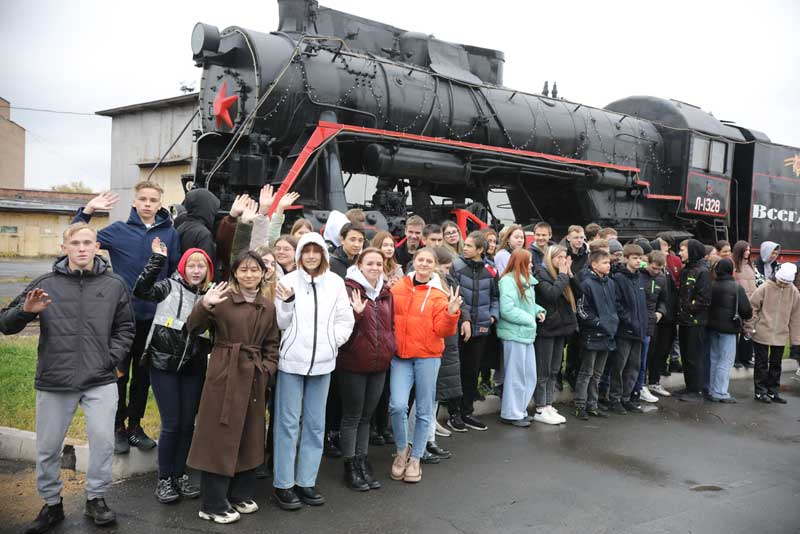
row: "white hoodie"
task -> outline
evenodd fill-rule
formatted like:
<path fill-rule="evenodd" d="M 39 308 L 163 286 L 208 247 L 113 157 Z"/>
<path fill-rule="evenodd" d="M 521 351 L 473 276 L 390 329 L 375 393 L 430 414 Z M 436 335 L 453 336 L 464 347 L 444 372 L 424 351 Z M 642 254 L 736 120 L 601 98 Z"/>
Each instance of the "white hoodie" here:
<path fill-rule="evenodd" d="M 346 275 L 346 279 L 350 279 L 356 282 L 364 288 L 367 296 L 370 300 L 375 301 L 380 294 L 384 284 L 383 276 L 380 276 L 375 287 L 374 287 L 369 283 L 364 275 L 360 270 L 357 265 L 353 265 L 348 268 Z"/>
<path fill-rule="evenodd" d="M 304 246 L 312 242 L 322 247 L 324 258 L 328 259 L 328 252 L 322 236 L 315 232 L 308 232 L 300 239 L 295 254 L 298 268 L 280 279 L 280 283 L 286 287 L 294 289 L 294 299 L 290 302 L 275 299 L 278 326 L 283 332 L 280 347 L 278 367 L 281 372 L 303 375 L 321 375 L 331 373 L 334 369 L 338 348 L 348 341 L 353 329 L 354 318 L 344 282 L 340 277 L 328 270 L 321 275 L 313 278 L 300 266 L 300 258 Z"/>

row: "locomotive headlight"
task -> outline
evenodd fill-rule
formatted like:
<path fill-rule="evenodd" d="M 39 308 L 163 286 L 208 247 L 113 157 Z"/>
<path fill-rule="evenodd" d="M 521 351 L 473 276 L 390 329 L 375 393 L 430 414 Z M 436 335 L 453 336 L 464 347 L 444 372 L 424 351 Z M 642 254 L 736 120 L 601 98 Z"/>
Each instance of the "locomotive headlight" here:
<path fill-rule="evenodd" d="M 197 23 L 192 31 L 191 42 L 192 51 L 195 58 L 202 56 L 204 52 L 217 53 L 220 41 L 220 34 L 219 29 L 215 26 L 203 23 Z"/>

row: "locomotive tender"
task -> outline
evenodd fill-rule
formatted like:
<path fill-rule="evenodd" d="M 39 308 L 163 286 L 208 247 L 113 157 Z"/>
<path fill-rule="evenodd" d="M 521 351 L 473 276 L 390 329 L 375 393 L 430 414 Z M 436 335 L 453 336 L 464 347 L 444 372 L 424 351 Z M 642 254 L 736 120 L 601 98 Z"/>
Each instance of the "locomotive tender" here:
<path fill-rule="evenodd" d="M 766 239 L 781 242 L 785 253 L 800 254 L 800 149 L 773 144 L 765 134 L 722 121 L 695 106 L 673 100 L 642 96 L 624 98 L 601 109 L 557 98 L 555 86 L 552 95 L 527 93 L 503 87 L 503 52 L 452 43 L 323 7 L 314 0 L 278 0 L 280 19 L 278 31 L 262 33 L 235 26 L 221 31 L 210 25 L 197 23 L 192 35 L 193 58 L 202 71 L 199 105 L 201 131 L 195 133 L 197 146 L 192 186 L 210 188 L 227 206 L 240 192 L 255 194 L 264 183 L 280 185 L 279 193 L 292 189 L 301 193 L 303 215 L 323 225 L 329 210 L 353 207 L 344 192 L 352 174 L 375 176 L 375 195 L 363 205 L 370 224 L 398 232 L 409 210 L 435 221 L 454 217 L 465 230 L 497 222 L 488 198 L 491 191 L 505 190 L 516 221 L 525 224 L 547 219 L 560 232 L 569 224 L 594 222 L 616 227 L 624 237 L 670 231 L 677 237 L 748 239 L 755 245 Z"/>

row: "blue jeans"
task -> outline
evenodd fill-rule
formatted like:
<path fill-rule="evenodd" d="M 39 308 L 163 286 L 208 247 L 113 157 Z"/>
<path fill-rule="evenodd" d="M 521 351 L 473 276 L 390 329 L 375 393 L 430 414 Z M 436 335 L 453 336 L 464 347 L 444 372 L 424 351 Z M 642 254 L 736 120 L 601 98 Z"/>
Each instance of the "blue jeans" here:
<path fill-rule="evenodd" d="M 183 374 L 150 368 L 150 381 L 161 418 L 161 430 L 158 442 L 158 469 L 160 478 L 183 475 L 193 435 L 195 417 L 197 413 L 203 382 L 203 375 Z"/>
<path fill-rule="evenodd" d="M 389 410 L 394 435 L 398 452 L 402 452 L 409 442 L 408 437 L 408 423 L 409 397 L 412 387 L 415 387 L 416 395 L 415 401 L 416 409 L 415 424 L 411 457 L 420 459 L 425 451 L 429 429 L 433 415 L 434 394 L 441 358 L 405 358 L 393 357 L 391 364 L 390 381 L 390 399 Z"/>
<path fill-rule="evenodd" d="M 715 398 L 722 399 L 731 397 L 728 392 L 730 370 L 736 357 L 737 346 L 736 334 L 730 334 L 722 333 L 708 329 L 708 335 L 710 358 L 710 368 L 709 373 L 710 377 L 709 394 Z"/>
<path fill-rule="evenodd" d="M 537 381 L 536 357 L 533 343 L 528 344 L 504 340 L 503 347 L 505 376 L 501 408 L 501 418 L 509 420 L 520 420 L 528 416 L 527 408 L 532 399 Z"/>
<path fill-rule="evenodd" d="M 294 486 L 311 487 L 315 485 L 322 454 L 327 396 L 331 378 L 330 374 L 311 376 L 291 374 L 278 371 L 275 402 L 274 459 L 274 476 L 273 487 L 280 489 L 288 489 Z M 298 433 L 300 436 L 298 450 Z M 300 423 L 302 416 L 302 430 Z"/>

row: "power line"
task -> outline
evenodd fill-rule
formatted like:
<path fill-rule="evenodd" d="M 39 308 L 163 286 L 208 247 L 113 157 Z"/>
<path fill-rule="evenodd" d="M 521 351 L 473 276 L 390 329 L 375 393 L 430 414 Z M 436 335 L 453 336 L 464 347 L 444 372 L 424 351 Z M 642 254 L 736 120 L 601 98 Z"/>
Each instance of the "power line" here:
<path fill-rule="evenodd" d="M 56 110 L 40 108 L 22 107 L 14 106 L 0 106 L 0 109 L 4 108 L 5 109 L 18 110 L 31 111 L 70 115 L 87 116 L 100 117 L 94 113 L 80 112 L 68 111 Z"/>

